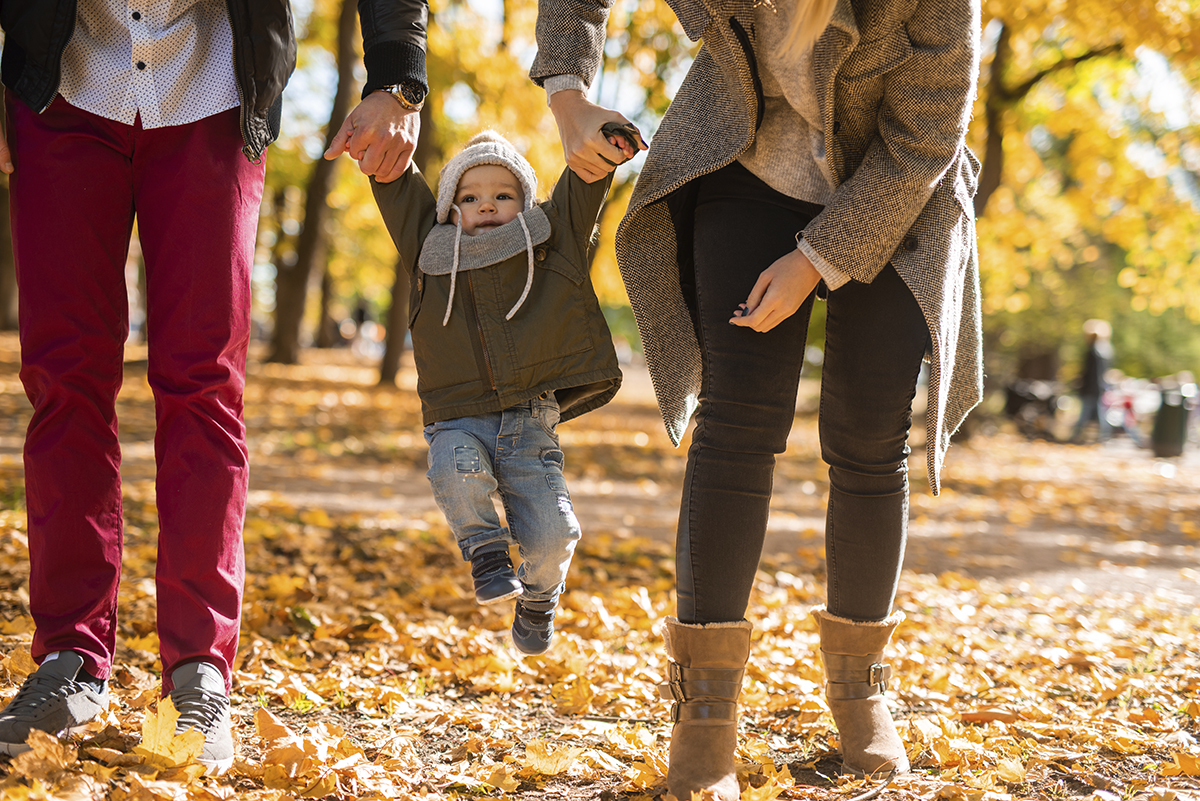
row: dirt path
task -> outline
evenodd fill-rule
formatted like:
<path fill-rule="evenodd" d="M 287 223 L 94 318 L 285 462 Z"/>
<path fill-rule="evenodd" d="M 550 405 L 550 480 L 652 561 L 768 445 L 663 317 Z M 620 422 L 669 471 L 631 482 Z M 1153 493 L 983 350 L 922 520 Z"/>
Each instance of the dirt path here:
<path fill-rule="evenodd" d="M 913 494 L 906 569 L 937 574 L 952 571 L 973 578 L 1027 583 L 1035 592 L 1107 591 L 1164 594 L 1186 605 L 1200 600 L 1197 544 L 1200 538 L 1200 449 L 1192 442 L 1181 459 L 1161 460 L 1121 439 L 1105 446 L 1083 447 L 1024 441 L 1006 433 L 989 433 L 950 449 L 941 498 L 932 498 L 923 475 L 924 452 L 918 446 L 910 466 Z M 340 352 L 307 355 L 309 366 L 296 368 L 251 364 L 247 411 L 252 456 L 251 505 L 275 501 L 336 514 L 386 514 L 411 519 L 436 519 L 438 514 L 424 476 L 424 445 L 417 426 L 398 415 L 394 427 L 378 434 L 390 444 L 382 455 L 371 448 L 371 432 L 337 428 L 335 419 L 348 391 L 372 393 L 373 370 Z M 686 449 L 674 450 L 666 439 L 645 371 L 631 368 L 615 403 L 561 429 L 572 493 L 585 531 L 673 541 Z M 821 572 L 826 481 L 819 453 L 814 415 L 800 414 L 778 468 L 765 554 Z M 152 404 L 144 385 L 145 365 L 135 360 L 128 365 L 122 415 L 123 475 L 130 481 L 149 482 L 154 474 Z M 10 413 L 0 434 L 0 468 L 19 471 L 22 434 L 29 414 L 16 377 L 15 352 L 6 349 L 0 372 L 0 395 Z M 366 454 L 285 451 L 278 443 L 315 425 L 319 434 L 332 425 L 333 437 L 368 440 Z M 297 402 L 290 393 L 317 392 L 312 419 L 276 419 L 273 398 Z M 415 379 L 408 365 L 401 375 L 401 390 L 413 388 Z M 378 421 L 361 423 L 360 429 L 380 428 Z"/>

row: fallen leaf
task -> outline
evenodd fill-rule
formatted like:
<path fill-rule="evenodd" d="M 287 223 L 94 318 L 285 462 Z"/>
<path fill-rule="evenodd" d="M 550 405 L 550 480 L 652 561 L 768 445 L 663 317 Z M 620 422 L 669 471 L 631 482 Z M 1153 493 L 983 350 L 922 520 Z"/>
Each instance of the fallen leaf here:
<path fill-rule="evenodd" d="M 539 740 L 531 740 L 526 744 L 524 765 L 528 769 L 542 775 L 552 776 L 565 772 L 585 749 L 571 746 L 559 746 L 554 748 L 547 742 Z"/>
<path fill-rule="evenodd" d="M 75 763 L 77 759 L 76 749 L 59 741 L 54 735 L 36 729 L 30 731 L 27 741 L 30 750 L 18 755 L 12 759 L 11 766 L 13 773 L 29 779 L 52 779 Z"/>
<path fill-rule="evenodd" d="M 1020 719 L 1020 715 L 1016 711 L 1003 707 L 981 707 L 961 712 L 959 717 L 963 722 L 984 723 L 997 721 L 1007 723 L 1013 723 Z"/>
<path fill-rule="evenodd" d="M 511 793 L 517 789 L 520 785 L 520 781 L 515 777 L 516 770 L 512 765 L 498 764 L 494 768 L 484 781 L 487 784 L 506 793 Z"/>
<path fill-rule="evenodd" d="M 996 767 L 996 773 L 1004 782 L 1015 783 L 1023 782 L 1026 777 L 1026 770 L 1019 760 L 1013 759 L 1001 759 Z"/>
<path fill-rule="evenodd" d="M 269 743 L 280 740 L 296 738 L 294 733 L 276 716 L 269 710 L 264 707 L 259 707 L 255 712 L 255 727 L 257 735 Z"/>
<path fill-rule="evenodd" d="M 170 768 L 186 764 L 194 760 L 202 751 L 205 739 L 203 733 L 193 728 L 177 735 L 175 731 L 179 715 L 170 697 L 168 696 L 159 701 L 155 709 L 146 711 L 143 724 L 141 744 L 134 748 L 133 752 L 144 757 L 147 764 L 163 768 Z"/>
<path fill-rule="evenodd" d="M 37 663 L 33 660 L 27 647 L 22 646 L 13 650 L 0 662 L 0 666 L 13 678 L 22 680 L 38 668 Z"/>

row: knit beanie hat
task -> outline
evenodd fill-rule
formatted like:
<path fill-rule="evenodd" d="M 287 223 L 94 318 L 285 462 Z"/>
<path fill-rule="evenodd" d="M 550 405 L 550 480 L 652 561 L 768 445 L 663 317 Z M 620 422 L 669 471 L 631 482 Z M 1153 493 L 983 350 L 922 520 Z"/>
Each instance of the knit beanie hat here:
<path fill-rule="evenodd" d="M 492 130 L 484 130 L 470 139 L 461 151 L 446 164 L 440 173 L 437 198 L 437 223 L 442 224 L 447 222 L 458 184 L 463 174 L 472 167 L 483 165 L 497 165 L 507 169 L 520 181 L 524 194 L 524 212 L 533 208 L 537 187 L 537 178 L 531 165 L 505 137 Z"/>

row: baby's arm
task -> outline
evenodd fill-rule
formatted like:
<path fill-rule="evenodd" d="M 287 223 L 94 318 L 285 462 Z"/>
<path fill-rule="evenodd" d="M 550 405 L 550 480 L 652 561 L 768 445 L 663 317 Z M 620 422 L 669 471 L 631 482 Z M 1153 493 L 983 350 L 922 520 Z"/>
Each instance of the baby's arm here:
<path fill-rule="evenodd" d="M 397 249 L 402 265 L 411 275 L 415 273 L 418 259 L 424 240 L 436 222 L 436 205 L 434 196 L 414 163 L 395 181 L 388 183 L 379 183 L 372 177 L 371 186 L 385 224 Z"/>
<path fill-rule="evenodd" d="M 609 173 L 599 180 L 589 184 L 568 166 L 561 175 L 552 195 L 552 221 L 557 232 L 560 228 L 563 232 L 557 235 L 560 249 L 566 246 L 566 236 L 570 237 L 574 246 L 584 259 L 602 207 L 610 189 L 613 179 L 613 173 Z"/>

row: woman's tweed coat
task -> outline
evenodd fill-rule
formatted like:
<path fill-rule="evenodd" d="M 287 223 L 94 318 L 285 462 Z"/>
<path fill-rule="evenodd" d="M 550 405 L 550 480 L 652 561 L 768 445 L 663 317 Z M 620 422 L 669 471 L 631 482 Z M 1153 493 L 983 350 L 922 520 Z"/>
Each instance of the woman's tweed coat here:
<path fill-rule="evenodd" d="M 930 329 L 932 348 L 926 419 L 928 475 L 935 494 L 939 489 L 939 472 L 950 437 L 982 395 L 981 335 L 973 201 L 979 164 L 963 142 L 977 85 L 980 0 L 839 0 L 829 27 L 814 45 L 814 70 L 828 158 L 839 183 L 826 210 L 805 228 L 803 237 L 831 264 L 858 281 L 870 282 L 890 260 L 917 299 Z M 687 182 L 732 163 L 750 144 L 757 128 L 761 90 L 753 59 L 755 0 L 668 0 L 688 36 L 704 43 L 657 132 L 617 236 L 618 261 L 643 340 L 647 362 L 669 435 L 678 443 L 695 408 L 701 383 L 701 354 L 681 288 L 676 233 L 664 198 Z M 577 75 L 590 83 L 599 66 L 610 0 L 540 0 L 537 33 L 539 51 L 530 73 L 537 83 L 552 75 Z"/>

